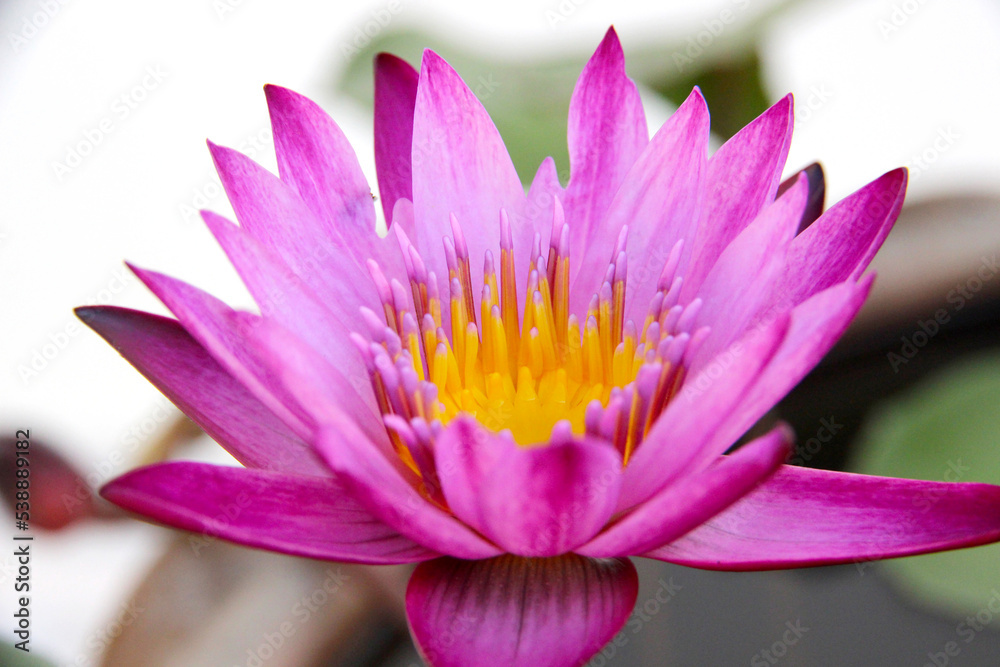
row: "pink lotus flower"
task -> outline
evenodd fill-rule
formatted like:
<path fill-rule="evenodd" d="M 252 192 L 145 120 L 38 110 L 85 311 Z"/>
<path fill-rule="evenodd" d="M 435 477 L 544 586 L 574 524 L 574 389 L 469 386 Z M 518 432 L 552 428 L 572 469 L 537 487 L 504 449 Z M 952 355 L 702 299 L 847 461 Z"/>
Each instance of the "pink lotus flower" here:
<path fill-rule="evenodd" d="M 792 99 L 786 96 L 708 158 L 709 114 L 697 88 L 652 139 L 613 29 L 583 70 L 568 112 L 571 179 L 563 189 L 551 158 L 543 162 L 526 194 L 496 129 L 474 94 L 437 54 L 425 51 L 419 72 L 388 54 L 376 60 L 375 146 L 381 201 L 390 225 L 387 237 L 376 235 L 374 201 L 352 150 L 334 122 L 312 102 L 284 88 L 267 86 L 280 178 L 231 149 L 209 145 L 240 225 L 206 211 L 204 219 L 255 297 L 262 315 L 236 311 L 191 285 L 149 270 L 133 269 L 178 319 L 111 307 L 80 308 L 79 315 L 246 467 L 170 462 L 129 472 L 103 488 L 105 498 L 157 521 L 256 547 L 313 558 L 375 564 L 418 563 L 406 591 L 410 629 L 424 656 L 434 665 L 568 665 L 584 663 L 621 629 L 638 595 L 632 555 L 722 571 L 785 568 L 894 557 L 1000 540 L 1000 487 L 877 478 L 785 466 L 792 435 L 782 426 L 727 455 L 726 450 L 803 377 L 836 341 L 861 306 L 872 282 L 862 274 L 901 210 L 906 170 L 890 171 L 813 220 L 808 178 L 801 172 L 777 193 L 792 131 Z"/>

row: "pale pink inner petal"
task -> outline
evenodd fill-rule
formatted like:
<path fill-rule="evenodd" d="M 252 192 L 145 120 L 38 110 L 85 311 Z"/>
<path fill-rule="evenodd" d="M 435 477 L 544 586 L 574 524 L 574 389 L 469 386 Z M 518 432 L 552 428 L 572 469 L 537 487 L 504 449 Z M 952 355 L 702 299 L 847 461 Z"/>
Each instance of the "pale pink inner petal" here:
<path fill-rule="evenodd" d="M 615 247 L 615 240 L 624 227 L 628 227 L 627 249 L 631 263 L 632 288 L 626 298 L 626 311 L 629 317 L 640 319 L 656 289 L 657 279 L 677 240 L 691 241 L 700 213 L 709 129 L 708 109 L 700 92 L 696 88 L 676 112 L 665 122 L 633 164 L 611 202 L 604 220 L 588 237 L 587 254 L 579 260 L 574 286 L 573 312 L 584 311 L 591 294 L 598 293 L 603 273 L 611 257 L 606 253 Z"/>

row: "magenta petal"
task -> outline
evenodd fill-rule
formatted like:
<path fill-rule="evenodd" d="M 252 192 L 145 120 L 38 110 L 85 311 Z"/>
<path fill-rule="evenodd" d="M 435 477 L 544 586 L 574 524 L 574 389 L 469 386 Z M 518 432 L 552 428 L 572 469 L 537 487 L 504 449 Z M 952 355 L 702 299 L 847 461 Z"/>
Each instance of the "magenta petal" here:
<path fill-rule="evenodd" d="M 705 201 L 693 245 L 691 270 L 685 275 L 684 291 L 686 295 L 695 295 L 705 276 L 726 247 L 774 198 L 789 149 L 792 133 L 792 96 L 788 95 L 770 108 L 731 138 L 709 159 L 706 172 Z"/>
<path fill-rule="evenodd" d="M 794 239 L 789 250 L 784 279 L 772 295 L 774 307 L 792 307 L 816 293 L 847 280 L 857 280 L 867 267 L 892 227 L 902 206 L 907 182 L 907 170 L 903 168 L 889 172 L 833 206 Z"/>
<path fill-rule="evenodd" d="M 690 374 L 678 394 L 655 423 L 625 468 L 619 510 L 630 509 L 688 473 L 704 467 L 723 452 L 710 450 L 709 446 L 718 440 L 718 429 L 726 424 L 725 416 L 741 403 L 747 391 L 754 386 L 787 335 L 788 316 L 779 316 L 775 321 L 743 340 L 735 353 L 724 352 L 722 357 L 707 364 L 702 372 Z M 717 374 L 713 372 L 713 363 L 722 370 Z M 728 444 L 735 442 L 735 435 Z"/>
<path fill-rule="evenodd" d="M 269 373 L 256 351 L 248 345 L 234 319 L 234 311 L 221 301 L 193 286 L 166 275 L 129 265 L 132 270 L 178 319 L 191 336 L 223 367 L 300 436 L 307 437 L 312 431 L 311 419 L 299 409 L 297 403 Z"/>
<path fill-rule="evenodd" d="M 661 127 L 628 172 L 610 205 L 605 219 L 586 240 L 587 253 L 579 262 L 572 289 L 571 312 L 584 313 L 591 296 L 598 292 L 621 229 L 628 225 L 629 286 L 626 295 L 626 317 L 642 322 L 645 310 L 657 288 L 657 280 L 677 240 L 693 238 L 699 216 L 709 134 L 709 112 L 700 92 L 696 87 L 678 110 Z M 690 255 L 690 248 L 685 247 L 685 256 Z"/>
<path fill-rule="evenodd" d="M 310 447 L 294 433 L 227 371 L 176 321 L 156 315 L 122 308 L 100 306 L 76 309 L 77 316 L 108 342 L 176 405 L 240 462 L 249 467 L 329 477 L 329 470 Z"/>
<path fill-rule="evenodd" d="M 428 267 L 443 281 L 449 275 L 442 246 L 442 238 L 453 236 L 449 215 L 454 214 L 463 228 L 470 255 L 472 285 L 482 285 L 484 252 L 488 249 L 497 254 L 500 243 L 499 215 L 503 207 L 510 214 L 519 284 L 525 284 L 533 230 L 519 218 L 525 197 L 519 178 L 498 131 L 477 97 L 441 57 L 428 49 L 422 59 L 415 107 L 412 145 L 413 183 L 413 200 L 416 236 L 413 240 Z M 479 290 L 474 290 L 476 304 L 480 297 Z"/>
<path fill-rule="evenodd" d="M 748 493 L 776 471 L 787 458 L 790 452 L 793 435 L 787 427 L 779 427 L 768 434 L 745 445 L 731 455 L 722 457 L 705 471 L 686 477 L 656 494 L 575 552 L 592 557 L 604 557 L 638 555 L 677 539 L 721 512 Z"/>
<path fill-rule="evenodd" d="M 646 119 L 636 85 L 625 73 L 625 61 L 621 45 L 614 28 L 610 28 L 596 51 L 583 70 L 575 87 L 569 108 L 568 139 L 571 175 L 566 192 L 565 207 L 568 220 L 572 221 L 571 248 L 571 257 L 583 257 L 588 248 L 588 243 L 601 223 L 616 192 L 630 169 L 649 141 Z"/>
<path fill-rule="evenodd" d="M 748 390 L 739 403 L 727 415 L 704 451 L 705 457 L 714 457 L 727 449 L 811 371 L 840 338 L 863 304 L 871 288 L 873 278 L 869 277 L 857 284 L 843 283 L 813 296 L 791 311 L 787 336 L 753 387 Z"/>
<path fill-rule="evenodd" d="M 341 280 L 330 286 L 334 291 L 327 291 L 322 300 L 309 286 L 266 246 L 257 242 L 241 229 L 221 216 L 205 210 L 202 215 L 209 229 L 237 270 L 265 317 L 274 319 L 287 328 L 296 332 L 329 362 L 348 375 L 362 375 L 366 372 L 356 350 L 349 340 L 350 331 L 366 329 L 358 308 L 364 304 L 378 303 L 376 297 L 367 302 L 358 297 L 374 290 L 367 276 L 363 279 Z M 322 272 L 322 267 L 309 268 L 309 272 Z"/>
<path fill-rule="evenodd" d="M 711 332 L 695 362 L 710 358 L 737 339 L 741 338 L 751 324 L 759 320 L 760 312 L 768 303 L 776 282 L 782 279 L 788 248 L 797 231 L 809 194 L 808 180 L 804 175 L 781 197 L 772 203 L 740 232 L 736 238 L 725 248 L 703 282 L 698 296 L 705 302 L 697 323 L 711 327 Z"/>
<path fill-rule="evenodd" d="M 381 202 L 387 223 L 393 223 L 393 207 L 399 198 L 412 199 L 411 147 L 418 78 L 418 72 L 405 61 L 391 54 L 381 53 L 375 58 L 374 99 L 375 164 L 379 186 Z M 412 233 L 412 228 L 406 228 L 407 234 Z"/>
<path fill-rule="evenodd" d="M 596 561 L 571 554 L 549 559 L 526 559 L 508 555 L 476 562 L 444 558 L 419 564 L 411 577 L 406 594 L 406 608 L 411 631 L 425 660 L 435 667 L 491 667 L 517 665 L 536 667 L 565 667 L 582 665 L 605 645 L 624 624 L 633 609 L 638 591 L 638 579 L 634 566 L 626 559 Z"/>
<path fill-rule="evenodd" d="M 366 261 L 368 256 L 351 248 L 350 243 L 336 236 L 299 197 L 292 187 L 241 153 L 208 142 L 218 172 L 236 214 L 242 232 L 273 254 L 338 313 L 338 317 L 356 318 L 359 305 L 376 301 L 377 293 L 370 280 L 355 280 L 359 274 L 367 277 Z M 252 259 L 249 267 L 238 262 L 242 257 L 226 250 L 242 275 L 255 270 Z M 387 248 L 372 230 L 368 249 Z M 224 218 L 204 211 L 203 216 L 210 227 Z"/>
<path fill-rule="evenodd" d="M 352 148 L 341 130 L 325 111 L 309 99 L 285 88 L 268 84 L 265 89 L 271 120 L 280 177 L 284 182 L 289 183 L 329 231 L 337 236 L 363 260 L 378 255 L 371 252 L 376 241 L 374 204 L 371 191 Z"/>
<path fill-rule="evenodd" d="M 309 558 L 376 564 L 404 563 L 435 558 L 437 554 L 405 538 L 373 517 L 345 493 L 338 480 L 188 462 L 171 462 L 140 468 L 115 479 L 102 488 L 101 495 L 115 504 L 170 526 L 203 534 L 189 537 L 191 546 L 196 552 L 218 537 L 238 544 Z"/>
<path fill-rule="evenodd" d="M 711 426 L 711 432 L 695 427 L 697 448 L 686 462 L 685 473 L 692 474 L 709 466 L 797 384 L 822 358 L 839 338 L 862 305 L 873 281 L 868 277 L 859 284 L 845 283 L 829 289 L 814 296 L 788 313 L 779 313 L 772 323 L 762 322 L 752 331 L 750 336 L 729 347 L 686 381 L 675 403 L 687 402 L 688 406 L 712 399 L 714 383 L 726 384 L 741 365 L 740 359 L 748 354 L 757 355 L 754 349 L 761 344 L 760 334 L 777 326 L 786 332 L 776 348 L 771 348 L 756 376 L 749 382 L 739 381 L 738 395 L 734 399 L 729 392 L 738 388 L 723 389 L 722 394 L 730 396 L 727 408 L 717 411 L 714 416 L 704 418 Z M 660 428 L 659 421 L 653 429 L 665 439 L 654 441 L 661 447 L 677 447 L 673 438 L 685 441 L 689 432 L 667 422 Z M 629 472 L 633 463 L 626 470 L 625 489 L 630 489 Z M 718 381 L 712 381 L 713 369 L 721 370 Z M 677 465 L 671 457 L 668 464 L 672 471 Z M 638 453 L 651 444 L 648 437 Z M 730 369 L 726 359 L 737 358 Z M 704 390 L 700 389 L 702 381 L 709 385 Z M 689 408 L 690 413 L 698 413 L 698 409 Z M 690 451 L 687 444 L 679 449 Z"/>
<path fill-rule="evenodd" d="M 320 432 L 316 442 L 318 452 L 334 471 L 346 489 L 376 517 L 402 534 L 432 550 L 460 558 L 477 559 L 498 556 L 502 552 L 447 512 L 431 502 L 417 490 L 420 480 L 412 473 L 401 474 L 386 457 L 373 450 L 371 446 L 350 422 L 342 420 Z"/>
<path fill-rule="evenodd" d="M 554 159 L 548 156 L 540 164 L 530 185 L 527 195 L 527 204 L 524 210 L 524 217 L 530 227 L 539 231 L 543 246 L 551 241 L 551 234 L 555 206 L 557 198 L 561 204 L 565 195 L 565 191 L 560 182 Z"/>
<path fill-rule="evenodd" d="M 314 423 L 320 424 L 343 417 L 352 420 L 361 430 L 365 438 L 379 447 L 385 455 L 394 454 L 373 393 L 370 379 L 367 374 L 346 376 L 337 368 L 331 365 L 295 335 L 276 323 L 245 313 L 236 313 L 248 342 L 261 349 L 263 362 L 275 377 L 297 401 L 304 411 L 310 414 Z"/>
<path fill-rule="evenodd" d="M 758 570 L 857 562 L 973 546 L 1000 541 L 1000 486 L 974 483 L 949 483 L 887 478 L 783 466 L 772 478 L 724 512 L 677 541 L 644 554 L 649 557 L 707 569 Z"/>
<path fill-rule="evenodd" d="M 557 441 L 540 447 L 520 447 L 508 437 L 489 431 L 470 418 L 458 417 L 438 436 L 435 446 L 435 458 L 443 492 L 453 513 L 509 553 L 525 556 L 555 556 L 572 550 L 592 537 L 603 527 L 615 509 L 621 484 L 621 462 L 618 452 L 603 440 L 589 439 Z"/>
<path fill-rule="evenodd" d="M 263 245 L 273 248 L 290 267 L 301 273 L 304 268 L 298 260 L 308 260 L 307 252 L 316 244 L 328 245 L 329 240 L 317 217 L 299 197 L 293 187 L 287 184 L 248 157 L 235 150 L 209 142 L 208 146 L 218 173 L 242 229 Z M 334 271 L 345 270 L 343 264 L 331 266 Z"/>
<path fill-rule="evenodd" d="M 554 158 L 548 157 L 541 162 L 529 187 L 528 199 L 530 204 L 537 206 L 549 204 L 548 199 L 563 195 L 564 191 L 560 183 L 559 177 Z"/>

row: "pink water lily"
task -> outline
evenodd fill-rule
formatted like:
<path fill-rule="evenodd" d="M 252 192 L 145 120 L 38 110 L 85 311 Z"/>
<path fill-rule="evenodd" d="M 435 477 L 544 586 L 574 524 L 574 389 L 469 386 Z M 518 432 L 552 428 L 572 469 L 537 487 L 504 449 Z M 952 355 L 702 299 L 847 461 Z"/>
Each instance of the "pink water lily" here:
<path fill-rule="evenodd" d="M 570 103 L 568 130 L 571 176 L 562 188 L 552 159 L 544 160 L 526 193 L 492 121 L 471 91 L 439 55 L 425 51 L 419 70 L 388 54 L 376 60 L 375 147 L 380 199 L 389 227 L 385 237 L 376 233 L 375 202 L 352 150 L 338 126 L 313 102 L 284 88 L 266 87 L 280 176 L 227 147 L 208 145 L 240 226 L 208 211 L 203 218 L 249 288 L 261 314 L 239 312 L 179 279 L 132 267 L 177 319 L 113 307 L 83 307 L 78 314 L 245 467 L 174 461 L 135 470 L 109 483 L 102 492 L 110 501 L 160 522 L 246 545 L 313 558 L 372 564 L 417 563 L 406 593 L 408 621 L 421 653 L 433 665 L 579 665 L 598 651 L 625 623 L 638 595 L 632 555 L 719 570 L 756 570 L 851 562 L 969 546 L 1000 540 L 1000 487 L 878 478 L 786 466 L 792 435 L 781 426 L 726 455 L 727 450 L 822 358 L 857 313 L 873 282 L 862 274 L 892 226 L 905 196 L 906 171 L 892 170 L 816 217 L 806 173 L 780 183 L 792 131 L 792 98 L 786 96 L 708 157 L 709 113 L 697 88 L 650 140 L 636 85 L 626 76 L 619 39 L 611 29 L 583 71 Z"/>

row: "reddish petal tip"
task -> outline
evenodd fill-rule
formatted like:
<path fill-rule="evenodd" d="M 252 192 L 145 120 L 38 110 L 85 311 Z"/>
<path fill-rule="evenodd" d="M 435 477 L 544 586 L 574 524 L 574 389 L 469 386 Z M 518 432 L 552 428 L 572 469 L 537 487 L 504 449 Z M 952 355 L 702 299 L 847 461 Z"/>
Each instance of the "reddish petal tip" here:
<path fill-rule="evenodd" d="M 290 89 L 276 84 L 266 84 L 263 89 L 268 103 L 284 98 L 299 97 L 299 95 Z"/>
<path fill-rule="evenodd" d="M 597 50 L 595 55 L 600 54 L 605 57 L 610 56 L 614 56 L 624 62 L 624 55 L 619 36 L 612 24 L 606 32 L 604 37 Z"/>
<path fill-rule="evenodd" d="M 374 62 L 376 71 L 390 69 L 413 69 L 409 62 L 402 58 L 391 53 L 385 52 L 379 52 L 374 58 Z"/>

